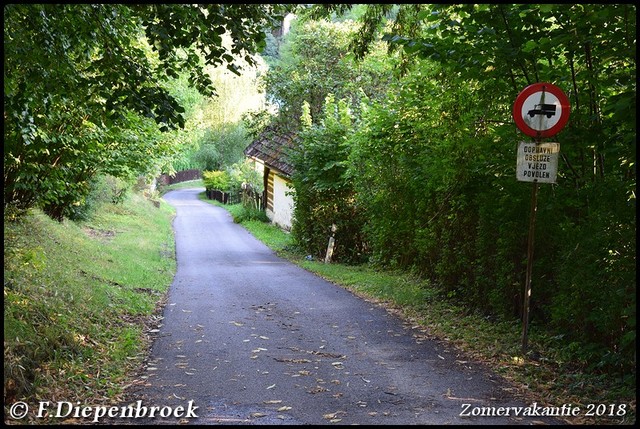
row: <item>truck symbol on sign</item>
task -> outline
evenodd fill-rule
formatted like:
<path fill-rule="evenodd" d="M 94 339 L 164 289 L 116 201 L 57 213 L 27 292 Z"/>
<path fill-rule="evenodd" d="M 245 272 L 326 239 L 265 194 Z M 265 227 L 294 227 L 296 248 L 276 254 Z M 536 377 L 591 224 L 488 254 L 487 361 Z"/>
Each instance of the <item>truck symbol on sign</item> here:
<path fill-rule="evenodd" d="M 552 104 L 536 104 L 533 109 L 528 111 L 528 115 L 532 117 L 536 115 L 546 115 L 548 119 L 556 114 L 556 105 Z"/>

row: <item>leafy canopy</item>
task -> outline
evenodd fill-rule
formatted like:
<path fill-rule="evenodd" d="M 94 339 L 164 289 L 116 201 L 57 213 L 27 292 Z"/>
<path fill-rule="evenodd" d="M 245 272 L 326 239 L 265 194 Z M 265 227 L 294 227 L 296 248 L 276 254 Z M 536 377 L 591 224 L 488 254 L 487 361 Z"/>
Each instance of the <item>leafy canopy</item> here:
<path fill-rule="evenodd" d="M 5 203 L 22 209 L 41 204 L 49 214 L 60 220 L 69 206 L 80 203 L 87 187 L 87 180 L 103 167 L 112 168 L 121 161 L 128 170 L 137 170 L 138 161 L 130 159 L 126 154 L 147 155 L 149 164 L 153 164 L 155 154 L 153 141 L 160 141 L 154 130 L 166 131 L 184 126 L 184 109 L 164 85 L 183 71 L 188 72 L 190 84 L 207 96 L 216 93 L 211 80 L 203 70 L 205 66 L 225 66 L 236 74 L 242 71 L 242 62 L 253 66 L 252 54 L 265 47 L 265 32 L 280 21 L 292 5 L 243 4 L 190 5 L 186 4 L 66 4 L 11 4 L 4 7 L 4 39 L 5 61 L 3 70 L 5 111 L 4 175 Z M 169 147 L 158 147 L 160 155 L 164 156 Z M 224 34 L 229 36 L 230 43 L 224 43 Z M 121 140 L 123 132 L 131 138 Z"/>

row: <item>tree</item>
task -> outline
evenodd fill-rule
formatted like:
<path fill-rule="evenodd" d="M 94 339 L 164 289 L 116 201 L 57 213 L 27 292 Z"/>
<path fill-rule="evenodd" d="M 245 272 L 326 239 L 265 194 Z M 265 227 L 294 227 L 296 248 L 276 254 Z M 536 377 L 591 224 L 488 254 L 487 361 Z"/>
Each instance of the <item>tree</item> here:
<path fill-rule="evenodd" d="M 536 241 L 534 273 L 533 322 L 555 330 L 567 340 L 589 344 L 572 356 L 594 369 L 615 369 L 635 374 L 635 334 L 636 92 L 636 6 L 631 4 L 561 5 L 452 4 L 448 5 L 398 5 L 397 21 L 387 27 L 384 37 L 392 49 L 402 49 L 407 78 L 420 80 L 416 74 L 427 61 L 438 66 L 440 72 L 423 77 L 449 81 L 450 91 L 437 96 L 422 87 L 408 93 L 413 84 L 407 80 L 403 100 L 393 100 L 371 110 L 355 151 L 360 162 L 351 166 L 370 171 L 357 177 L 356 194 L 366 203 L 369 237 L 374 252 L 382 255 L 384 261 L 419 269 L 452 296 L 481 311 L 513 318 L 521 304 L 526 240 L 514 232 L 524 230 L 522 211 L 528 201 L 522 186 L 513 179 L 514 146 L 522 138 L 511 119 L 511 108 L 518 92 L 533 82 L 551 82 L 562 87 L 571 99 L 571 116 L 568 126 L 553 139 L 562 143 L 561 162 L 558 182 L 540 195 Z M 364 53 L 389 11 L 371 7 L 355 45 Z M 451 111 L 444 104 L 472 88 L 472 93 Z M 423 119 L 398 138 L 416 112 L 417 105 Z M 455 186 L 437 188 L 446 171 Z M 384 176 L 391 164 L 400 180 Z M 416 192 L 417 183 L 425 187 L 422 200 Z M 463 115 L 458 121 L 449 122 L 450 114 Z M 421 134 L 426 122 L 434 131 Z M 445 148 L 435 156 L 430 151 L 439 146 Z M 376 193 L 372 199 L 365 192 L 373 188 Z M 394 186 L 401 191 L 386 196 Z M 442 135 L 443 123 L 449 131 Z"/>
<path fill-rule="evenodd" d="M 319 258 L 323 257 L 326 250 L 327 241 L 332 229 L 332 224 L 336 226 L 334 259 L 345 262 L 362 263 L 366 255 L 362 231 L 363 218 L 355 202 L 354 186 L 347 174 L 347 161 L 350 151 L 348 137 L 353 128 L 353 118 L 346 100 L 336 101 L 332 94 L 325 99 L 322 115 L 317 124 L 312 124 L 308 115 L 308 109 L 304 109 L 307 113 L 303 121 L 306 125 L 300 133 L 299 144 L 290 154 L 294 170 L 292 177 L 295 216 L 292 228 L 292 234 L 299 247 Z"/>
<path fill-rule="evenodd" d="M 353 190 L 345 173 L 350 150 L 346 139 L 358 117 L 362 100 L 382 96 L 392 76 L 392 63 L 382 49 L 374 49 L 363 61 L 357 62 L 349 50 L 349 42 L 354 33 L 354 22 L 350 20 L 339 22 L 304 20 L 296 22 L 282 44 L 278 62 L 270 69 L 264 80 L 267 97 L 278 106 L 275 122 L 281 132 L 293 131 L 300 134 L 299 145 L 291 154 L 291 161 L 295 171 L 293 175 L 295 220 L 291 232 L 302 249 L 319 257 L 326 249 L 326 240 L 333 224 L 337 225 L 335 260 L 362 262 L 365 254 L 364 242 L 360 233 L 362 224 L 357 207 L 353 205 L 354 197 Z M 254 122 L 259 122 L 263 117 L 257 116 Z"/>
<path fill-rule="evenodd" d="M 115 149 L 134 143 L 123 151 L 140 154 L 134 145 L 147 138 L 153 122 L 162 131 L 184 126 L 183 108 L 162 84 L 169 79 L 177 78 L 182 70 L 189 72 L 189 83 L 208 96 L 216 92 L 202 67 L 224 65 L 236 74 L 242 69 L 237 57 L 253 66 L 251 54 L 264 47 L 266 30 L 279 22 L 291 5 L 245 4 L 190 5 L 182 4 L 129 5 L 119 4 L 10 4 L 4 8 L 4 98 L 5 102 L 4 187 L 5 204 L 22 209 L 41 204 L 52 217 L 62 219 L 66 207 L 77 202 L 86 192 L 88 179 L 103 167 L 116 163 L 111 155 Z M 142 133 L 124 143 L 115 138 L 133 127 Z M 222 35 L 230 34 L 231 46 L 225 46 Z"/>
<path fill-rule="evenodd" d="M 268 101 L 277 106 L 279 121 L 292 131 L 299 128 L 300 113 L 305 102 L 309 104 L 311 117 L 314 122 L 319 121 L 326 97 L 331 94 L 337 99 L 347 99 L 353 109 L 357 109 L 363 97 L 374 98 L 381 93 L 391 78 L 390 63 L 381 50 L 372 50 L 366 61 L 356 62 L 349 50 L 349 42 L 354 32 L 354 25 L 353 21 L 332 22 L 324 21 L 294 21 L 291 31 L 282 43 L 279 60 L 264 76 L 264 83 Z"/>

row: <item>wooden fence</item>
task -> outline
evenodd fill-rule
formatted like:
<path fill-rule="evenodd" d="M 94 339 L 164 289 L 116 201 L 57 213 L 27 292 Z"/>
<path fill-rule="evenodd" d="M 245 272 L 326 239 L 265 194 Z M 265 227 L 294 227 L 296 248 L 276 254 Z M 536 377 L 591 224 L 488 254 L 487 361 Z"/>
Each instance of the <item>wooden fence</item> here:
<path fill-rule="evenodd" d="M 260 210 L 264 210 L 264 193 L 260 193 L 256 192 L 251 189 L 245 189 L 235 192 L 225 192 L 218 190 L 214 190 L 206 189 L 206 195 L 208 199 L 217 201 L 224 204 L 235 204 L 242 203 Z"/>
<path fill-rule="evenodd" d="M 186 181 L 197 180 L 202 178 L 202 174 L 201 170 L 197 169 L 192 169 L 190 170 L 185 170 L 176 172 L 175 176 L 172 177 L 166 174 L 163 174 L 158 177 L 157 182 L 159 184 L 169 185 Z"/>

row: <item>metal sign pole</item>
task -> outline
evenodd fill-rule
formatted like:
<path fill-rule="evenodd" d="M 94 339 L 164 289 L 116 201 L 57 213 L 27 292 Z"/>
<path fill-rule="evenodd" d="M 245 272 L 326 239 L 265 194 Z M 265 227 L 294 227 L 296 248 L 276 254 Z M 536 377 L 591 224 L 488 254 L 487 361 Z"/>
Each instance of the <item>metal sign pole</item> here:
<path fill-rule="evenodd" d="M 527 263 L 524 298 L 523 313 L 522 351 L 523 355 L 527 354 L 528 342 L 528 331 L 529 311 L 531 291 L 532 272 L 534 245 L 534 237 L 536 217 L 537 207 L 537 195 L 539 185 L 537 181 L 534 181 L 532 190 L 531 199 L 530 224 L 529 228 L 527 254 Z"/>
<path fill-rule="evenodd" d="M 535 149 L 533 154 L 539 154 L 539 145 L 542 139 L 550 137 L 556 134 L 567 124 L 570 113 L 570 103 L 568 98 L 560 88 L 550 83 L 540 82 L 528 86 L 519 93 L 513 105 L 512 114 L 516 125 L 524 134 L 535 138 Z M 533 181 L 527 255 L 527 264 L 524 296 L 523 315 L 522 350 L 524 356 L 527 352 L 528 344 L 529 310 L 530 305 L 535 229 L 537 206 L 537 197 L 539 182 L 546 183 L 555 183 L 555 175 L 557 171 L 557 153 L 559 149 L 559 143 L 550 143 L 554 148 L 545 148 L 547 156 L 544 157 L 543 168 L 539 169 L 540 161 L 538 156 L 531 158 L 531 162 L 522 165 L 524 169 L 520 171 L 520 159 L 527 161 L 527 149 L 523 143 L 519 148 L 517 178 L 522 181 Z M 535 122 L 536 114 L 539 121 Z M 522 146 L 522 155 L 519 151 Z M 556 164 L 551 163 L 552 158 Z"/>

